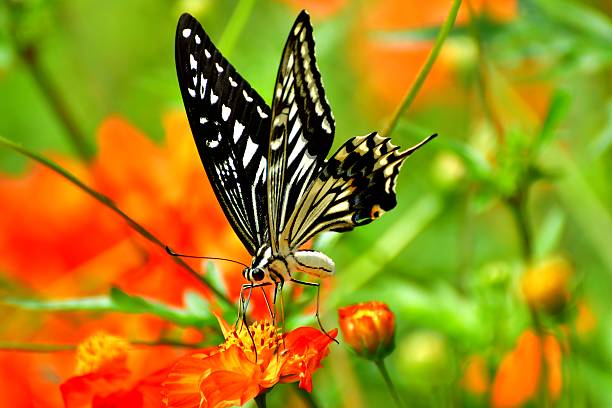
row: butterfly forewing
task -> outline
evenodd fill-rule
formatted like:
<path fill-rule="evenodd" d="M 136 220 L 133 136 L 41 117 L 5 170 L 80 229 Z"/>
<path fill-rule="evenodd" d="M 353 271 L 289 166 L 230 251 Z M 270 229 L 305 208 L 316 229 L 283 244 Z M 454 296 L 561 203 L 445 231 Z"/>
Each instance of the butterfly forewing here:
<path fill-rule="evenodd" d="M 242 78 L 217 49 L 196 19 L 188 14 L 182 14 L 177 27 L 175 50 L 176 65 L 180 88 L 192 132 L 203 164 L 218 200 L 233 228 L 249 252 L 253 255 L 268 239 L 266 176 L 271 110 L 257 92 Z"/>
<path fill-rule="evenodd" d="M 298 17 L 291 30 L 284 50 L 276 81 L 272 109 L 273 118 L 268 157 L 269 166 L 268 179 L 268 209 L 272 250 L 278 253 L 286 253 L 289 248 L 280 238 L 281 234 L 294 211 L 296 203 L 300 202 L 312 182 L 320 172 L 333 141 L 335 126 L 334 119 L 324 93 L 320 75 L 316 63 L 312 27 L 307 13 L 303 11 Z"/>

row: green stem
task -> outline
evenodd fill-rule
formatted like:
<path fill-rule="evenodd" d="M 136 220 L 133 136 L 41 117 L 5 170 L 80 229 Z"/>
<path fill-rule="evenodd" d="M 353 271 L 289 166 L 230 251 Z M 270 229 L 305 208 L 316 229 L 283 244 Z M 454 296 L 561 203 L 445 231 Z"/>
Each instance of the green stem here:
<path fill-rule="evenodd" d="M 488 89 L 489 79 L 489 74 L 485 56 L 485 51 L 479 25 L 481 16 L 477 15 L 470 1 L 468 0 L 467 4 L 470 16 L 470 21 L 469 28 L 477 46 L 477 57 L 478 61 L 477 74 L 477 85 L 478 93 L 484 113 L 488 120 L 495 130 L 497 138 L 501 145 L 504 141 L 504 129 L 502 123 L 496 115 L 491 107 L 492 103 L 490 101 Z"/>
<path fill-rule="evenodd" d="M 255 402 L 258 408 L 266 408 L 266 396 L 267 392 L 264 392 L 255 397 Z"/>
<path fill-rule="evenodd" d="M 513 214 L 518 231 L 519 237 L 521 244 L 521 249 L 524 261 L 528 263 L 532 260 L 533 252 L 533 246 L 528 221 L 528 216 L 526 207 L 527 201 L 527 191 L 523 193 L 519 193 L 514 197 L 510 198 L 507 202 Z"/>
<path fill-rule="evenodd" d="M 403 405 L 398 393 L 389 375 L 383 359 L 374 361 L 374 362 L 382 376 L 395 403 L 398 408 L 403 408 Z"/>
<path fill-rule="evenodd" d="M 56 163 L 41 155 L 25 148 L 1 136 L 0 137 L 0 145 L 10 149 L 33 160 L 55 172 L 110 209 L 126 221 L 128 225 L 146 239 L 166 251 L 167 246 L 150 232 L 121 210 L 110 198 L 86 185 L 79 179 Z M 212 284 L 208 280 L 205 276 L 200 275 L 180 258 L 173 256 L 172 260 L 184 269 L 205 286 L 220 300 L 229 305 L 233 304 L 230 300 Z"/>
<path fill-rule="evenodd" d="M 406 112 L 413 102 L 427 77 L 449 33 L 453 26 L 462 0 L 454 0 L 448 15 L 439 32 L 433 47 L 425 62 L 421 68 L 415 80 L 406 95 L 402 103 L 398 108 L 386 129 L 383 133 L 384 136 L 389 137 L 396 127 L 400 117 Z"/>
<path fill-rule="evenodd" d="M 31 352 L 36 353 L 49 353 L 67 351 L 75 351 L 78 346 L 69 344 L 53 344 L 31 343 L 0 342 L 0 350 L 3 351 Z M 194 345 L 170 340 L 150 341 L 143 341 L 137 340 L 128 342 L 134 346 L 150 347 L 163 346 L 168 346 L 186 348 L 197 348 L 201 346 L 196 344 Z"/>
<path fill-rule="evenodd" d="M 545 352 L 545 338 L 544 340 L 545 332 L 543 326 L 537 311 L 533 309 L 530 309 L 532 323 L 540 344 L 540 355 L 541 373 L 538 382 L 538 393 L 537 391 L 538 406 L 546 408 L 550 406 L 547 385 L 548 387 L 549 372 Z"/>
<path fill-rule="evenodd" d="M 92 157 L 94 153 L 93 147 L 82 132 L 77 124 L 75 119 L 71 114 L 66 102 L 59 91 L 41 65 L 38 56 L 37 51 L 34 47 L 30 46 L 20 51 L 20 55 L 22 59 L 28 66 L 33 78 L 41 91 L 49 103 L 56 116 L 63 125 L 65 129 L 69 139 L 80 157 L 86 161 Z"/>
<path fill-rule="evenodd" d="M 25 17 L 24 15 L 26 6 L 18 2 L 8 2 L 9 20 L 9 32 L 18 54 L 21 60 L 25 63 L 38 87 L 49 103 L 50 107 L 64 127 L 69 139 L 80 157 L 86 160 L 92 157 L 94 152 L 93 147 L 81 131 L 65 100 L 60 92 L 44 69 L 38 57 L 38 51 L 35 43 L 28 42 L 26 43 L 19 42 L 19 24 Z"/>
<path fill-rule="evenodd" d="M 240 35 L 246 23 L 255 3 L 255 0 L 239 0 L 239 1 L 232 14 L 225 29 L 221 35 L 219 40 L 218 47 L 224 54 L 225 58 L 229 58 L 234 49 Z"/>
<path fill-rule="evenodd" d="M 314 397 L 311 392 L 309 392 L 298 386 L 298 383 L 292 383 L 295 385 L 295 389 L 296 391 L 302 399 L 302 402 L 303 400 L 305 406 L 309 408 L 318 408 L 319 404 L 318 403 Z"/>

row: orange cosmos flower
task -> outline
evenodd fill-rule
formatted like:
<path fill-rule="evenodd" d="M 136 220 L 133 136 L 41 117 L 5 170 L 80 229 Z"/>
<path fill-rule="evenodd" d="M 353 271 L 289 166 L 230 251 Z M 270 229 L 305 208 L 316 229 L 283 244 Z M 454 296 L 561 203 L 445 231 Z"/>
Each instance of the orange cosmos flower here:
<path fill-rule="evenodd" d="M 278 333 L 278 329 L 268 322 L 258 321 L 249 326 L 252 339 L 244 325 L 240 325 L 238 329 L 233 328 L 219 318 L 226 340 L 222 345 L 206 349 L 181 358 L 171 370 L 163 386 L 164 398 L 167 406 L 177 408 L 218 408 L 236 405 L 241 405 L 273 387 L 277 383 L 299 382 L 300 388 L 312 391 L 312 375 L 320 366 L 321 360 L 328 354 L 331 338 L 318 330 L 308 327 L 302 327 L 282 335 Z M 338 331 L 334 330 L 330 335 L 334 338 Z"/>
<path fill-rule="evenodd" d="M 107 293 L 111 285 L 117 285 L 128 293 L 145 295 L 180 307 L 186 288 L 207 294 L 200 283 L 175 264 L 166 253 L 143 239 L 115 214 L 58 175 L 39 165 L 34 165 L 22 176 L 0 175 L 0 271 L 11 280 L 4 286 L 14 296 L 56 298 L 89 296 Z M 81 162 L 54 154 L 52 158 L 93 188 L 109 196 L 119 207 L 177 251 L 230 258 L 246 262 L 251 260 L 228 223 L 209 185 L 194 144 L 184 112 L 174 112 L 164 116 L 165 141 L 156 144 L 123 119 L 115 117 L 104 120 L 98 132 L 98 155 L 91 164 Z M 157 317 L 79 312 L 59 314 L 31 314 L 0 305 L 3 322 L 0 332 L 0 340 L 11 342 L 74 344 L 100 330 L 139 340 L 154 341 L 174 330 L 172 325 Z M 0 393 L 5 403 L 28 401 L 41 406 L 60 406 L 62 399 L 58 387 L 58 379 L 72 375 L 72 362 L 67 353 L 29 354 L 0 351 Z M 240 268 L 230 264 L 217 263 L 225 277 L 230 298 L 237 299 L 242 279 Z M 251 307 L 255 316 L 267 315 L 267 307 L 260 296 L 252 298 Z M 147 351 L 159 353 L 160 348 Z M 194 262 L 196 270 L 202 269 Z"/>
<path fill-rule="evenodd" d="M 338 309 L 339 321 L 344 340 L 361 356 L 373 360 L 380 360 L 389 354 L 394 348 L 395 317 L 386 304 L 376 301 L 371 301 Z"/>
<path fill-rule="evenodd" d="M 136 370 L 129 368 L 128 357 L 136 357 L 130 349 L 130 345 L 125 339 L 100 332 L 90 336 L 77 347 L 75 375 L 60 385 L 65 408 L 108 407 L 143 408 L 156 408 L 162 405 L 161 394 L 161 383 L 166 377 L 169 370 L 163 366 L 171 364 L 172 360 L 164 359 L 163 354 L 158 354 L 156 359 L 148 363 L 148 370 L 140 373 Z"/>
<path fill-rule="evenodd" d="M 520 336 L 516 348 L 508 353 L 503 359 L 493 382 L 491 393 L 491 404 L 495 407 L 517 407 L 532 399 L 536 395 L 540 381 L 546 381 L 549 394 L 553 399 L 557 399 L 561 392 L 562 384 L 561 349 L 557 340 L 551 335 L 540 337 L 529 329 Z M 546 366 L 547 379 L 542 379 L 542 352 Z"/>

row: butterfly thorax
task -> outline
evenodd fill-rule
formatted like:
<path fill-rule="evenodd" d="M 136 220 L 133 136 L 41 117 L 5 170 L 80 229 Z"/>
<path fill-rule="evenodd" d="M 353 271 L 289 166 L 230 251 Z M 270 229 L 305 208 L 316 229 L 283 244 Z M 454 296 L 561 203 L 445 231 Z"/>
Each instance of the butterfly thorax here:
<path fill-rule="evenodd" d="M 298 250 L 289 252 L 285 255 L 275 254 L 269 245 L 265 245 L 260 248 L 254 257 L 250 268 L 245 268 L 243 272 L 245 279 L 254 284 L 270 283 L 275 284 L 282 284 L 286 281 L 291 281 L 294 273 L 305 273 L 314 277 L 323 277 L 332 276 L 335 271 L 335 266 L 333 260 L 321 252 L 309 250 Z"/>

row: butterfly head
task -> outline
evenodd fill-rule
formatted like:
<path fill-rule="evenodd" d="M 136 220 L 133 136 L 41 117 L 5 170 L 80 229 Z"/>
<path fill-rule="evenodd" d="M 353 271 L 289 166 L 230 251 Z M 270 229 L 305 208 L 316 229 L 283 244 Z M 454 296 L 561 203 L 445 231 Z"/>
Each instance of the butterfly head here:
<path fill-rule="evenodd" d="M 263 269 L 258 267 L 248 267 L 243 270 L 243 277 L 250 282 L 254 283 L 261 282 L 265 277 L 265 273 Z"/>

